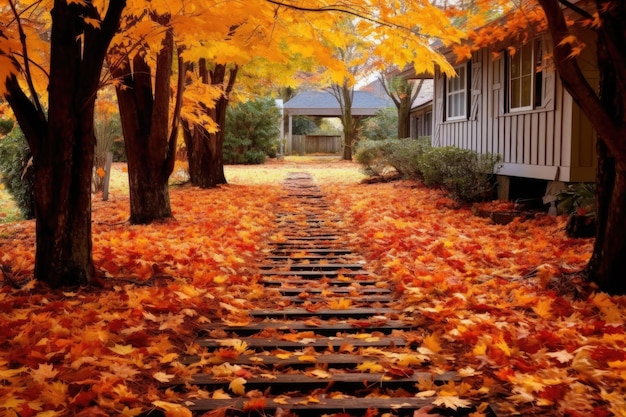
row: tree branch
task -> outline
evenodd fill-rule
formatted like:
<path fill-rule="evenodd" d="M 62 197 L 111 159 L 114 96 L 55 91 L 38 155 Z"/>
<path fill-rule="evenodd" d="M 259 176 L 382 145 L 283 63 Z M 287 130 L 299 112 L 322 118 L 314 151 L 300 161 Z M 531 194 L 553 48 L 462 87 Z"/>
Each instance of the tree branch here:
<path fill-rule="evenodd" d="M 24 31 L 21 23 L 21 19 L 14 4 L 13 0 L 8 0 L 10 6 L 15 18 L 17 24 L 20 37 L 20 41 L 22 48 L 22 52 L 24 60 L 24 66 L 25 78 L 28 85 L 31 96 L 35 106 L 38 112 L 44 113 L 42 107 L 38 98 L 38 95 L 33 83 L 32 76 L 30 68 L 30 61 L 28 57 L 28 51 L 26 43 L 26 35 Z"/>
<path fill-rule="evenodd" d="M 569 8 L 584 17 L 584 18 L 591 19 L 594 17 L 589 13 L 583 9 L 567 0 L 559 0 L 557 1 L 566 7 Z"/>
<path fill-rule="evenodd" d="M 575 58 L 572 57 L 572 45 L 568 42 L 563 42 L 570 34 L 570 32 L 559 4 L 560 0 L 538 0 L 545 13 L 554 46 L 554 61 L 563 84 L 574 100 L 588 117 L 602 142 L 607 146 L 611 155 L 617 159 L 626 160 L 626 143 L 622 139 L 626 134 L 624 127 L 616 123 L 611 116 L 604 108 L 598 96 L 584 76 Z"/>

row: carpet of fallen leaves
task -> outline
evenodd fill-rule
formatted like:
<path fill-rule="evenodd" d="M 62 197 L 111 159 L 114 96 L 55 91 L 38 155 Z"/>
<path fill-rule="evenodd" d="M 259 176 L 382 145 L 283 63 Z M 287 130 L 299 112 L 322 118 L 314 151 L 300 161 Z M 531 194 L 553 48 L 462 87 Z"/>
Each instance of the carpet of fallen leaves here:
<path fill-rule="evenodd" d="M 107 203 L 94 197 L 93 234 L 95 263 L 104 286 L 51 293 L 31 280 L 34 251 L 34 222 L 24 221 L 0 225 L 0 260 L 4 276 L 0 290 L 0 416 L 134 416 L 159 408 L 172 417 L 189 415 L 177 406 L 182 400 L 230 395 L 191 388 L 186 392 L 162 388 L 163 383 L 198 373 L 198 367 L 181 361 L 184 355 L 199 355 L 204 365 L 216 362 L 214 375 L 221 373 L 239 383 L 246 375 L 227 365 L 228 357 L 239 354 L 235 345 L 218 351 L 219 361 L 193 343 L 197 328 L 209 322 L 242 323 L 250 309 L 267 307 L 267 291 L 259 284 L 256 266 L 274 233 L 274 211 L 281 199 L 280 183 L 288 172 L 308 170 L 316 178 L 333 209 L 342 215 L 349 231 L 345 243 L 368 258 L 368 267 L 401 293 L 397 303 L 399 317 L 422 325 L 408 336 L 420 347 L 412 353 L 430 362 L 430 371 L 458 371 L 464 383 L 422 387 L 424 396 L 433 395 L 497 403 L 503 415 L 626 416 L 626 338 L 624 326 L 626 299 L 592 291 L 570 274 L 582 268 L 590 255 L 592 241 L 565 237 L 564 218 L 542 216 L 501 226 L 473 215 L 470 208 L 461 208 L 440 193 L 407 181 L 362 186 L 357 165 L 329 161 L 315 164 L 272 163 L 257 167 L 227 167 L 228 185 L 208 191 L 185 186 L 171 189 L 174 220 L 147 226 L 128 225 L 128 202 L 123 185 L 113 186 Z M 243 387 L 232 385 L 232 395 L 245 394 Z M 10 282 L 24 284 L 18 290 Z"/>

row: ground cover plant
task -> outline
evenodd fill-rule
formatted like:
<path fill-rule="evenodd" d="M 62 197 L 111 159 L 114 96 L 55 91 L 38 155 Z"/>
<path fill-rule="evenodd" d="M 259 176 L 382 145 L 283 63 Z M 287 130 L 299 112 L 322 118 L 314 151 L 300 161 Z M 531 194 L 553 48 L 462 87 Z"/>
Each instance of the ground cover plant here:
<path fill-rule="evenodd" d="M 416 344 L 404 352 L 408 357 L 430 362 L 430 371 L 456 370 L 464 376 L 462 384 L 420 386 L 423 397 L 446 398 L 453 404 L 465 401 L 496 403 L 505 415 L 544 416 L 626 416 L 626 338 L 623 325 L 626 314 L 626 298 L 597 293 L 573 274 L 585 266 L 592 249 L 592 240 L 568 238 L 564 232 L 566 218 L 543 216 L 502 226 L 477 217 L 442 194 L 411 181 L 368 185 L 359 183 L 363 176 L 355 163 L 299 158 L 296 165 L 288 157 L 285 163 L 274 162 L 256 167 L 225 167 L 230 184 L 208 190 L 179 185 L 171 190 L 174 219 L 146 226 L 128 225 L 129 207 L 123 180 L 113 182 L 107 203 L 94 196 L 94 257 L 101 286 L 51 292 L 32 280 L 34 221 L 20 221 L 0 225 L 0 263 L 2 267 L 0 297 L 0 414 L 14 416 L 116 415 L 135 416 L 153 409 L 165 410 L 167 416 L 188 416 L 179 404 L 189 399 L 246 395 L 245 384 L 226 392 L 159 389 L 164 382 L 193 375 L 200 368 L 181 362 L 182 355 L 194 354 L 232 380 L 262 372 L 251 366 L 245 373 L 223 365 L 238 352 L 236 346 L 210 354 L 192 343 L 196 328 L 206 322 L 221 321 L 235 325 L 250 320 L 247 311 L 253 308 L 276 308 L 259 283 L 255 263 L 274 235 L 274 211 L 281 199 L 280 183 L 288 172 L 309 170 L 322 189 L 333 210 L 342 216 L 351 233 L 345 235 L 346 245 L 367 257 L 371 269 L 398 292 L 397 306 L 399 319 L 420 323 L 419 329 L 402 334 Z M 116 179 L 125 176 L 121 165 L 115 165 Z"/>

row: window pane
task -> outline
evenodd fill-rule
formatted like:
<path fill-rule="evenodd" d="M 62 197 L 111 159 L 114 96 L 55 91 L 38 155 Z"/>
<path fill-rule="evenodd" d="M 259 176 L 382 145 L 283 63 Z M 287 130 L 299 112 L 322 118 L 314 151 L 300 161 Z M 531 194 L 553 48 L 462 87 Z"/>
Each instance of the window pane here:
<path fill-rule="evenodd" d="M 521 51 L 518 51 L 515 55 L 511 57 L 511 76 L 512 78 L 516 78 L 520 76 L 520 55 Z"/>
<path fill-rule="evenodd" d="M 531 97 L 532 77 L 529 75 L 522 77 L 521 88 L 521 107 L 531 106 Z"/>
<path fill-rule="evenodd" d="M 532 58 L 533 44 L 532 42 L 522 47 L 522 57 L 521 55 L 522 63 L 522 74 L 525 75 L 529 74 L 534 71 L 533 67 L 534 63 Z"/>
<path fill-rule="evenodd" d="M 520 89 L 521 91 L 520 85 L 521 81 L 518 77 L 518 79 L 511 80 L 510 107 L 513 108 L 517 108 L 521 107 L 521 102 Z"/>

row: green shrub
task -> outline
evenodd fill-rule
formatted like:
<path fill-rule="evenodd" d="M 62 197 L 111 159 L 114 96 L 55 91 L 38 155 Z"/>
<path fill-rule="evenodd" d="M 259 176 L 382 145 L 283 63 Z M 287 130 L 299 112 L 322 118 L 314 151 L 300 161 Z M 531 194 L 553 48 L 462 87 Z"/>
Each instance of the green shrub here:
<path fill-rule="evenodd" d="M 13 120 L 9 119 L 0 119 L 0 136 L 8 134 L 13 129 L 14 125 L 14 124 Z"/>
<path fill-rule="evenodd" d="M 418 139 L 406 139 L 390 140 L 388 150 L 386 157 L 388 164 L 395 168 L 397 172 L 406 177 L 417 179 L 422 179 L 423 175 L 421 171 L 420 163 L 425 153 L 430 151 L 431 147 L 431 142 L 430 137 L 422 137 Z"/>
<path fill-rule="evenodd" d="M 390 107 L 388 108 L 379 109 L 374 116 L 366 119 L 363 123 L 358 135 L 367 140 L 384 140 L 397 138 L 398 126 L 398 113 L 396 107 Z"/>
<path fill-rule="evenodd" d="M 23 134 L 19 127 L 14 127 L 10 133 L 0 140 L 0 177 L 7 190 L 12 196 L 21 213 L 24 218 L 29 219 L 34 218 L 35 214 L 34 201 L 34 170 L 32 166 L 32 162 L 30 150 Z"/>
<path fill-rule="evenodd" d="M 267 155 L 276 155 L 280 133 L 279 124 L 281 120 L 280 112 L 272 98 L 244 102 L 227 110 L 225 127 L 224 152 L 224 162 L 228 164 L 260 164 L 264 162 Z"/>
<path fill-rule="evenodd" d="M 500 162 L 500 156 L 491 154 L 481 155 L 474 151 L 452 147 L 431 147 L 430 137 L 424 137 L 417 139 L 391 139 L 375 141 L 369 140 L 361 141 L 357 148 L 356 159 L 363 167 L 366 174 L 376 176 L 383 175 L 389 168 L 393 168 L 404 177 L 422 180 L 427 186 L 445 189 L 454 198 L 463 202 L 474 202 L 493 197 L 495 190 L 495 178 L 494 174 Z"/>
<path fill-rule="evenodd" d="M 420 169 L 423 175 L 424 184 L 431 187 L 441 187 L 448 191 L 453 198 L 463 202 L 474 202 L 493 197 L 495 191 L 494 174 L 500 162 L 500 155 L 486 154 L 479 154 L 475 151 L 453 147 L 435 147 L 424 153 L 420 161 Z"/>
<path fill-rule="evenodd" d="M 593 218 L 596 216 L 596 185 L 593 183 L 576 183 L 574 184 L 569 184 L 566 189 L 557 194 L 557 206 L 560 212 L 571 214 L 578 214 L 587 216 Z"/>
<path fill-rule="evenodd" d="M 356 158 L 357 162 L 361 164 L 366 174 L 375 176 L 384 174 L 387 169 L 393 168 L 400 174 L 406 177 L 418 179 L 422 178 L 419 161 L 424 153 L 431 147 L 430 142 L 430 137 L 423 137 L 417 140 L 408 138 L 404 139 L 368 140 L 361 140 L 357 146 Z"/>

